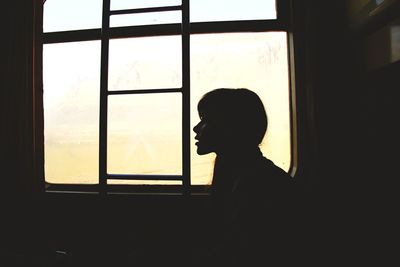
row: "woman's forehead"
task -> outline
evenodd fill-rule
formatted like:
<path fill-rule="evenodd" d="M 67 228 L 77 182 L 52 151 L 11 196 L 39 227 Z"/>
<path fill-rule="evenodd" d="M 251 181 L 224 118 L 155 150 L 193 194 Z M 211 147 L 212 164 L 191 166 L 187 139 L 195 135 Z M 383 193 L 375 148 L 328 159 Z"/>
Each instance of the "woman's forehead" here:
<path fill-rule="evenodd" d="M 199 117 L 202 118 L 206 117 L 207 114 L 208 116 L 208 112 L 207 112 L 203 109 L 199 109 L 198 112 Z"/>

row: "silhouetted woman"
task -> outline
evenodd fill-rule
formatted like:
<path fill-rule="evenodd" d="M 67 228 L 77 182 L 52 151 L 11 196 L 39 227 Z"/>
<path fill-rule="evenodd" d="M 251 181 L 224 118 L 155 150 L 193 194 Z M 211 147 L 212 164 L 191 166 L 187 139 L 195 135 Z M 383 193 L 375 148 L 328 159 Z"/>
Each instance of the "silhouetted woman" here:
<path fill-rule="evenodd" d="M 264 106 L 257 94 L 247 89 L 233 89 L 221 88 L 206 93 L 198 103 L 198 109 L 200 121 L 194 128 L 197 150 L 199 155 L 215 152 L 217 156 L 215 162 L 211 194 L 212 200 L 214 230 L 212 234 L 215 238 L 211 245 L 214 252 L 213 260 L 214 266 L 261 266 L 259 263 L 284 264 L 291 256 L 288 248 L 294 244 L 290 241 L 291 235 L 290 226 L 291 214 L 292 178 L 285 172 L 268 159 L 263 156 L 259 148 L 267 129 L 268 122 Z"/>

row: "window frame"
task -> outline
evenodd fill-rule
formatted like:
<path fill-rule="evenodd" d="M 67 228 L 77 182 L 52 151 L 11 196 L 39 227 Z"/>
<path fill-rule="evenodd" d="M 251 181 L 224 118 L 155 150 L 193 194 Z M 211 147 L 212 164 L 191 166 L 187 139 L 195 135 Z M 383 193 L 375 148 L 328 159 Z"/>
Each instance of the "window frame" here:
<path fill-rule="evenodd" d="M 42 33 L 42 45 L 47 44 L 87 41 L 101 41 L 100 99 L 99 130 L 99 183 L 94 185 L 74 184 L 56 184 L 46 183 L 46 192 L 55 193 L 66 193 L 119 194 L 167 194 L 182 195 L 207 194 L 211 185 L 191 185 L 190 180 L 190 48 L 190 36 L 194 34 L 203 34 L 245 32 L 265 32 L 282 31 L 286 32 L 288 45 L 289 91 L 291 151 L 291 158 L 289 173 L 294 177 L 298 166 L 297 153 L 297 139 L 296 106 L 294 86 L 294 59 L 293 54 L 294 50 L 291 32 L 291 23 L 290 14 L 291 0 L 276 0 L 276 8 L 277 18 L 269 20 L 250 20 L 203 22 L 190 22 L 189 13 L 189 0 L 182 0 L 181 6 L 153 8 L 144 8 L 115 11 L 110 11 L 110 0 L 103 0 L 102 28 L 52 32 Z M 150 175 L 125 175 L 107 174 L 107 100 L 109 95 L 139 93 L 167 93 L 170 92 L 182 92 L 182 163 L 183 167 L 182 174 L 180 179 L 176 176 Z M 151 89 L 124 91 L 108 91 L 108 61 L 109 43 L 110 39 L 161 36 L 174 36 L 182 34 L 182 87 L 180 91 L 175 88 L 171 89 Z M 182 10 L 182 23 L 137 26 L 109 27 L 110 16 L 121 14 L 143 13 L 172 10 Z M 182 180 L 182 185 L 117 185 L 107 184 L 107 179 L 122 179 L 134 180 L 152 180 L 156 179 L 165 180 Z"/>

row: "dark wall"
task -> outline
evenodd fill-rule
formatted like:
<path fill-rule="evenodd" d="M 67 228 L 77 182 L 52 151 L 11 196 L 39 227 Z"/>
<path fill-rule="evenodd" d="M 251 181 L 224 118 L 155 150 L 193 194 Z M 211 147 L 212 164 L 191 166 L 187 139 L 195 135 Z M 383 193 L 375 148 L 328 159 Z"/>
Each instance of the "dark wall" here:
<path fill-rule="evenodd" d="M 35 128 L 33 106 L 34 108 L 34 88 L 37 81 L 34 77 L 36 62 L 33 57 L 38 40 L 34 38 L 38 25 L 34 23 L 34 18 L 40 10 L 38 1 L 29 1 L 17 0 L 15 1 L 8 1 L 1 4 L 2 13 L 0 17 L 0 25 L 2 26 L 0 46 L 0 138 L 0 163 L 1 177 L 0 210 L 1 214 L 0 233 L 2 237 L 0 243 L 2 248 L 0 259 L 0 266 L 9 266 L 6 259 L 17 259 L 16 255 L 29 250 L 33 251 L 42 244 L 40 236 L 40 221 L 37 219 L 41 217 L 39 203 L 39 193 L 42 189 L 36 172 L 35 165 L 35 153 L 34 136 Z"/>
<path fill-rule="evenodd" d="M 356 167 L 353 159 L 357 157 L 358 153 L 355 142 L 357 134 L 356 112 L 358 108 L 357 96 L 358 92 L 354 85 L 354 77 L 356 73 L 357 57 L 352 48 L 352 41 L 347 31 L 345 1 L 311 1 L 294 1 L 294 18 L 293 22 L 297 65 L 296 74 L 298 84 L 300 151 L 300 166 L 306 170 L 300 175 L 308 189 L 305 194 L 307 208 L 304 213 L 306 220 L 304 231 L 308 233 L 305 238 L 304 245 L 308 247 L 308 257 L 316 264 L 323 266 L 328 263 L 338 263 L 352 255 L 356 251 L 350 247 L 354 244 L 355 224 L 356 217 L 353 212 L 354 199 L 357 194 L 357 182 Z"/>
<path fill-rule="evenodd" d="M 191 251 L 199 251 L 197 256 L 201 258 L 200 248 L 206 246 L 209 223 L 205 217 L 206 203 L 194 200 L 190 201 L 181 196 L 113 196 L 107 197 L 75 195 L 64 197 L 54 193 L 46 198 L 46 224 L 45 234 L 48 246 L 53 250 L 66 251 L 75 266 L 99 265 L 126 266 L 132 265 L 147 266 L 158 266 L 164 264 L 170 266 L 188 266 L 188 256 Z"/>
<path fill-rule="evenodd" d="M 310 220 L 314 222 L 313 230 L 309 230 L 315 237 L 314 242 L 321 244 L 316 249 L 325 260 L 361 263 L 386 261 L 390 246 L 385 245 L 390 242 L 393 229 L 394 188 L 396 175 L 396 157 L 398 133 L 396 125 L 398 110 L 396 103 L 398 96 L 399 78 L 399 63 L 392 63 L 369 70 L 366 65 L 371 52 L 380 51 L 382 47 L 378 46 L 366 48 L 369 36 L 383 27 L 399 14 L 397 3 L 381 14 L 377 19 L 366 21 L 357 28 L 351 27 L 351 18 L 347 17 L 347 1 L 296 1 L 298 7 L 294 9 L 297 13 L 298 41 L 304 52 L 301 56 L 306 70 L 299 69 L 302 86 L 299 90 L 305 90 L 307 106 L 311 110 L 308 123 L 309 129 L 314 135 L 309 136 L 311 144 L 315 145 L 316 156 L 313 160 L 311 170 L 306 174 L 313 177 L 314 188 L 309 195 Z M 303 152 L 311 152 L 304 147 Z"/>

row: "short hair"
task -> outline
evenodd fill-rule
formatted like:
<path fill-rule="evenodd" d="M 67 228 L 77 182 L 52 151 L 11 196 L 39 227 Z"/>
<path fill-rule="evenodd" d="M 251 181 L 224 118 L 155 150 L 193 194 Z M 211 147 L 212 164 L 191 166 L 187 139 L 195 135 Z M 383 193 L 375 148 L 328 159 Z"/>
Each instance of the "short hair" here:
<path fill-rule="evenodd" d="M 259 145 L 262 141 L 267 130 L 268 124 L 267 115 L 263 103 L 257 94 L 249 89 L 243 88 L 231 89 L 233 88 L 218 88 L 206 93 L 200 100 L 198 104 L 198 109 L 200 113 L 204 113 L 212 123 L 216 123 L 228 131 L 230 131 L 235 138 L 239 138 L 237 141 L 247 145 Z"/>

